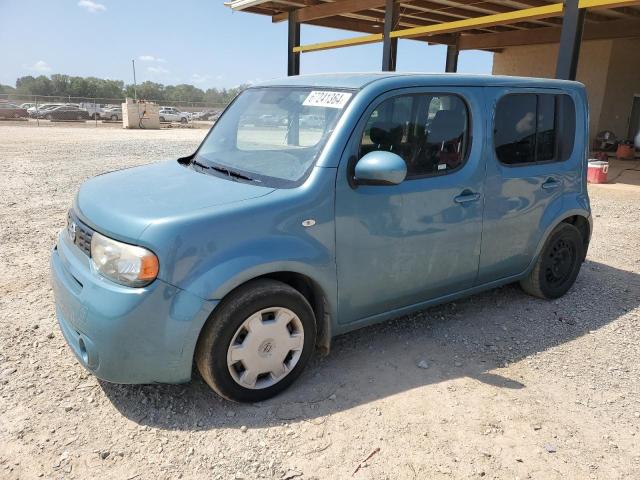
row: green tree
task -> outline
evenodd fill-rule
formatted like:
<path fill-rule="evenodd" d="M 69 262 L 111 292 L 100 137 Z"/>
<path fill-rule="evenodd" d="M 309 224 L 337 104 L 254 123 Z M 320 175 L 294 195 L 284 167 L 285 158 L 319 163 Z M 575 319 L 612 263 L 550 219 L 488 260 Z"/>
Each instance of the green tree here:
<path fill-rule="evenodd" d="M 149 81 L 145 81 L 137 86 L 137 98 L 141 99 L 157 101 L 161 101 L 165 100 L 164 89 L 165 89 L 164 85 L 157 83 Z M 133 98 L 134 96 L 134 89 L 133 85 L 128 85 L 125 89 L 126 96 Z"/>
<path fill-rule="evenodd" d="M 169 86 L 165 87 L 165 98 L 167 101 L 178 102 L 203 102 L 205 95 L 204 91 L 192 85 L 186 84 L 181 84 L 174 86 Z"/>
<path fill-rule="evenodd" d="M 16 82 L 16 89 L 18 93 L 25 94 L 49 96 L 54 94 L 54 89 L 52 81 L 47 77 L 43 75 L 37 77 L 27 76 L 18 78 Z"/>
<path fill-rule="evenodd" d="M 15 92 L 17 90 L 13 87 L 8 85 L 4 85 L 0 84 L 0 94 L 10 94 Z"/>
<path fill-rule="evenodd" d="M 68 75 L 58 74 L 53 74 L 50 81 L 52 85 L 52 95 L 61 96 L 71 96 L 70 87 L 71 80 Z"/>

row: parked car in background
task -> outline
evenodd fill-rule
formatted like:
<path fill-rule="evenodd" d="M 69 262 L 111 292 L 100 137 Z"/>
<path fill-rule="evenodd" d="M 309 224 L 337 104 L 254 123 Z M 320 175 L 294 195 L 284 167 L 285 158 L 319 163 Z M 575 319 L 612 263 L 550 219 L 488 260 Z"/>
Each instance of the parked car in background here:
<path fill-rule="evenodd" d="M 262 114 L 257 117 L 255 124 L 262 126 L 274 127 L 286 125 L 287 121 L 285 117 L 281 115 L 269 114 Z"/>
<path fill-rule="evenodd" d="M 29 116 L 33 118 L 42 118 L 41 113 L 47 110 L 63 105 L 59 103 L 45 103 L 43 104 L 35 105 L 27 109 Z"/>
<path fill-rule="evenodd" d="M 85 110 L 89 113 L 91 119 L 98 119 L 102 118 L 103 114 L 103 109 L 100 104 L 88 102 L 78 104 L 78 107 Z"/>
<path fill-rule="evenodd" d="M 184 112 L 180 112 L 177 108 L 173 107 L 167 107 L 165 106 L 160 108 L 159 112 L 160 122 L 173 122 L 188 123 L 189 119 L 188 115 Z"/>
<path fill-rule="evenodd" d="M 109 108 L 104 108 L 100 117 L 104 120 L 109 120 L 113 121 L 122 120 L 122 108 L 120 107 L 113 107 Z"/>
<path fill-rule="evenodd" d="M 310 114 L 305 115 L 301 115 L 300 120 L 300 125 L 310 128 L 323 128 L 326 120 L 322 116 Z"/>
<path fill-rule="evenodd" d="M 39 117 L 49 120 L 88 120 L 91 118 L 87 110 L 78 107 L 74 105 L 62 105 L 39 112 Z"/>
<path fill-rule="evenodd" d="M 258 402 L 278 394 L 298 378 L 317 346 L 328 351 L 333 336 L 393 318 L 406 318 L 416 311 L 518 281 L 525 292 L 548 301 L 562 296 L 572 287 L 584 262 L 591 235 L 592 219 L 587 187 L 588 104 L 585 87 L 576 81 L 473 75 L 376 74 L 295 76 L 245 89 L 226 110 L 192 156 L 100 175 L 82 184 L 51 256 L 52 281 L 59 327 L 79 362 L 101 379 L 118 383 L 189 382 L 194 362 L 206 383 L 222 396 L 237 401 Z M 284 128 L 265 128 L 240 121 L 267 115 L 289 119 Z M 326 120 L 322 129 L 301 124 L 302 110 Z M 376 372 L 378 355 L 371 363 L 371 376 Z"/>
<path fill-rule="evenodd" d="M 217 110 L 205 110 L 201 112 L 197 112 L 197 113 L 193 118 L 193 119 L 206 121 L 207 120 L 214 120 L 218 118 L 221 111 Z"/>
<path fill-rule="evenodd" d="M 28 109 L 35 106 L 37 104 L 33 103 L 24 103 L 20 105 L 20 108 Z"/>
<path fill-rule="evenodd" d="M 28 118 L 28 113 L 26 109 L 11 103 L 0 102 L 0 118 L 8 119 L 11 118 L 15 119 L 20 118 Z"/>

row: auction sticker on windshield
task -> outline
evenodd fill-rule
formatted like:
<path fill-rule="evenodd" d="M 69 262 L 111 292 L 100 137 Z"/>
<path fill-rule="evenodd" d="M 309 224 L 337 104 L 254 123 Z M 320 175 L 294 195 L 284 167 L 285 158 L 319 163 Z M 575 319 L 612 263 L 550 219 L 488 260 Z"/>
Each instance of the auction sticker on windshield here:
<path fill-rule="evenodd" d="M 333 108 L 342 109 L 346 104 L 352 95 L 352 93 L 345 92 L 323 91 L 311 91 L 303 103 L 304 106 L 311 106 Z"/>

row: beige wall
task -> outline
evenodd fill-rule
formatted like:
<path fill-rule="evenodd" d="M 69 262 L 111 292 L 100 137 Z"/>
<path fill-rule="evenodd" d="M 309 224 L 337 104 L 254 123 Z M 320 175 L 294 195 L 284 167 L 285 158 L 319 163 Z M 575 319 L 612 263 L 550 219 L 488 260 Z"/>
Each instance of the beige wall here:
<path fill-rule="evenodd" d="M 607 81 L 607 85 L 600 117 L 600 125 L 604 128 L 612 130 L 619 138 L 627 136 L 628 128 L 634 94 L 640 94 L 640 39 L 621 39 L 613 41 L 610 65 Z"/>
<path fill-rule="evenodd" d="M 588 41 L 582 43 L 577 75 L 577 80 L 586 84 L 590 107 L 590 137 L 593 138 L 600 130 L 611 130 L 620 138 L 625 138 L 627 134 L 628 119 L 630 114 L 634 93 L 640 94 L 640 39 L 627 39 Z M 555 74 L 558 44 L 508 47 L 503 52 L 494 54 L 493 74 L 546 77 L 553 78 Z"/>

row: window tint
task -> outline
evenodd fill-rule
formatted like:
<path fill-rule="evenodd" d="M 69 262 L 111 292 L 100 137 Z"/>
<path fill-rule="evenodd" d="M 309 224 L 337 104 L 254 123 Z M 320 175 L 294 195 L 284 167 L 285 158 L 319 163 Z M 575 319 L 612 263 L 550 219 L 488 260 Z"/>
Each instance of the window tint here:
<path fill-rule="evenodd" d="M 539 94 L 511 94 L 501 98 L 497 105 L 494 132 L 495 149 L 498 159 L 503 163 L 511 165 L 519 165 L 538 162 L 566 160 L 572 152 L 575 132 L 575 109 L 572 99 L 567 95 Z"/>
<path fill-rule="evenodd" d="M 359 157 L 376 150 L 390 151 L 399 155 L 406 161 L 408 178 L 439 174 L 444 174 L 457 169 L 463 165 L 468 147 L 468 110 L 463 100 L 455 95 L 445 95 L 418 94 L 395 97 L 381 103 L 372 113 L 367 122 L 361 141 Z"/>

